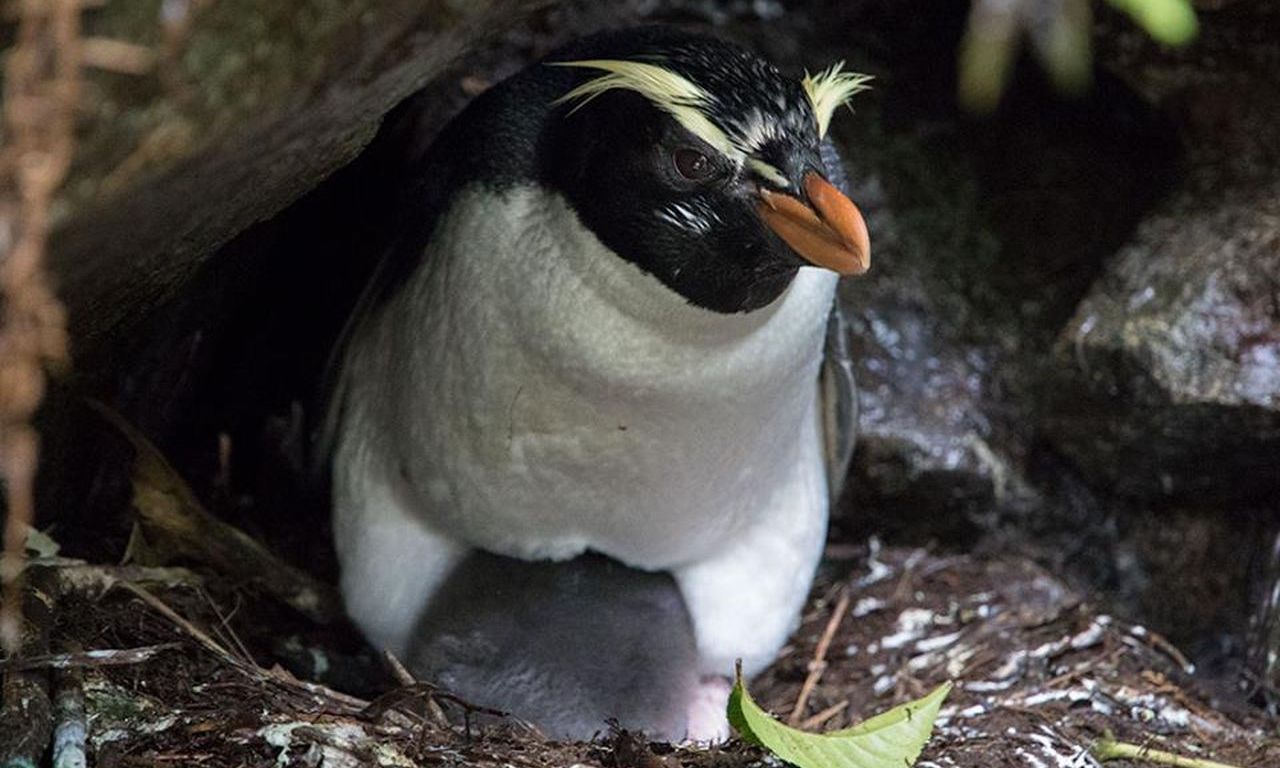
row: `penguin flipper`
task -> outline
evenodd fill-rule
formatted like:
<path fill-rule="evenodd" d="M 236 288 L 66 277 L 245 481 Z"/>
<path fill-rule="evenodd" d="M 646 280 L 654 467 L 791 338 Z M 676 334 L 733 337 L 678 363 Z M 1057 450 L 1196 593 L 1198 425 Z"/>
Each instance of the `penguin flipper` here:
<path fill-rule="evenodd" d="M 847 477 L 856 441 L 858 408 L 856 386 L 851 356 L 848 343 L 847 326 L 838 298 L 832 307 L 827 326 L 824 358 L 819 380 L 824 454 L 826 465 L 830 503 L 834 505 L 839 497 Z"/>

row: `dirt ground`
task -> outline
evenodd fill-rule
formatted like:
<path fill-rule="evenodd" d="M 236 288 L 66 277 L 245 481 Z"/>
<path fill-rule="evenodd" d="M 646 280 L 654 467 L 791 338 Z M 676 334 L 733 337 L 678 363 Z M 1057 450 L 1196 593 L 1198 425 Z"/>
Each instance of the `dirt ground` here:
<path fill-rule="evenodd" d="M 957 682 L 919 764 L 922 768 L 1015 766 L 1062 768 L 1097 765 L 1088 749 L 1109 731 L 1119 740 L 1249 768 L 1280 765 L 1277 724 L 1227 690 L 1214 690 L 1196 679 L 1181 652 L 1150 631 L 1098 613 L 1059 579 L 1026 560 L 937 555 L 922 549 L 883 548 L 874 540 L 861 546 L 833 546 L 800 628 L 775 665 L 749 686 L 760 703 L 785 719 L 804 695 L 803 712 L 792 721 L 814 731 L 840 728 L 923 693 L 946 679 Z M 474 711 L 425 685 L 401 685 L 369 660 L 346 631 L 323 630 L 255 589 L 180 569 L 94 566 L 53 558 L 33 567 L 34 581 L 58 601 L 49 639 L 51 647 L 84 649 L 85 653 L 29 659 L 27 664 L 53 669 L 55 692 L 83 696 L 92 765 L 104 766 L 577 765 L 631 768 L 757 764 L 765 756 L 736 742 L 710 749 L 647 744 L 635 734 L 602 732 L 591 744 L 550 743 L 514 719 Z M 291 672 L 270 660 L 292 657 Z M 304 678 L 309 677 L 347 688 L 347 693 Z"/>

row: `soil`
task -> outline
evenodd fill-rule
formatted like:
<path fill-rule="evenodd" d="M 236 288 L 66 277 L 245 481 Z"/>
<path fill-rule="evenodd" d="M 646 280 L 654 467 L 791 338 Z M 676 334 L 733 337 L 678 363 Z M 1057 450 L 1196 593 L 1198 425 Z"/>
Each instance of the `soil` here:
<path fill-rule="evenodd" d="M 947 679 L 956 682 L 919 764 L 922 768 L 1014 766 L 1095 766 L 1088 748 L 1106 734 L 1157 749 L 1254 768 L 1280 764 L 1276 724 L 1232 691 L 1205 688 L 1178 650 L 1150 631 L 1100 613 L 1053 575 L 1025 559 L 939 555 L 923 549 L 883 548 L 874 539 L 866 545 L 833 547 L 798 631 L 774 666 L 749 685 L 754 697 L 776 715 L 788 718 L 807 677 L 822 668 L 798 722 L 813 731 L 841 728 L 922 694 Z M 88 708 L 92 765 L 109 766 L 576 765 L 630 768 L 757 765 L 765 755 L 736 741 L 713 749 L 647 744 L 639 734 L 605 730 L 592 743 L 554 744 L 515 719 L 481 714 L 422 684 L 402 687 L 365 657 L 348 630 L 318 627 L 247 586 L 175 569 L 113 569 L 60 561 L 46 567 L 80 574 L 56 582 L 94 588 L 65 588 L 50 645 L 94 649 L 156 649 L 151 659 L 117 665 L 85 662 L 83 688 Z M 174 612 L 166 616 L 119 582 L 152 582 L 142 589 Z M 346 693 L 303 678 L 328 681 L 362 680 L 364 685 Z M 835 622 L 825 662 L 813 659 L 819 638 Z M 833 609 L 846 593 L 845 611 L 833 619 Z M 291 654 L 294 672 L 277 665 Z"/>

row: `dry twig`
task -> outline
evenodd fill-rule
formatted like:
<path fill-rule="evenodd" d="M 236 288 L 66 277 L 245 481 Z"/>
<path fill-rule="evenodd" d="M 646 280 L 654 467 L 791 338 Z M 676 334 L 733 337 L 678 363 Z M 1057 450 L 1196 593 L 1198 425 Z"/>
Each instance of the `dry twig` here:
<path fill-rule="evenodd" d="M 399 685 L 406 688 L 419 688 L 419 681 L 390 650 L 383 650 L 382 656 L 385 663 Z M 429 717 L 437 726 L 445 728 L 449 727 L 449 722 L 443 710 L 429 689 L 423 698 Z"/>
<path fill-rule="evenodd" d="M 164 616 L 194 639 L 199 644 L 229 666 L 244 670 L 255 669 L 238 657 L 231 653 L 205 632 L 180 615 L 144 587 L 130 582 L 120 582 L 119 586 L 132 593 L 157 612 Z"/>
<path fill-rule="evenodd" d="M 807 719 L 799 725 L 800 730 L 810 731 L 815 730 L 823 725 L 836 716 L 843 712 L 848 707 L 849 701 L 845 699 L 827 708 Z"/>
<path fill-rule="evenodd" d="M 248 659 L 243 659 L 229 651 L 208 634 L 182 616 L 145 588 L 131 582 L 119 582 L 118 585 L 135 595 L 154 610 L 169 620 L 222 662 L 253 680 L 304 697 L 324 710 L 330 710 L 346 715 L 362 712 L 370 706 L 369 702 L 334 690 L 322 685 L 301 680 L 279 667 L 265 669 Z"/>
<path fill-rule="evenodd" d="M 163 652 L 177 649 L 182 646 L 178 643 L 166 643 L 129 649 L 104 649 L 36 656 L 9 660 L 0 665 L 4 669 L 26 670 L 45 668 L 56 670 L 68 670 L 86 667 L 99 667 L 133 665 L 148 662 Z"/>
<path fill-rule="evenodd" d="M 54 726 L 52 749 L 52 768 L 87 768 L 86 745 L 88 732 L 82 674 L 78 667 L 59 670 L 55 677 Z"/>
<path fill-rule="evenodd" d="M 850 591 L 847 584 L 842 587 L 835 607 L 816 646 L 814 656 L 809 665 L 809 671 L 800 691 L 795 704 L 788 718 L 788 724 L 793 725 L 799 724 L 804 714 L 808 700 L 826 668 L 826 657 L 831 642 L 844 616 L 848 611 L 850 599 Z"/>
<path fill-rule="evenodd" d="M 382 653 L 383 660 L 398 684 L 406 687 L 415 685 L 419 682 L 408 670 L 396 656 L 395 654 L 388 650 L 384 650 Z"/>

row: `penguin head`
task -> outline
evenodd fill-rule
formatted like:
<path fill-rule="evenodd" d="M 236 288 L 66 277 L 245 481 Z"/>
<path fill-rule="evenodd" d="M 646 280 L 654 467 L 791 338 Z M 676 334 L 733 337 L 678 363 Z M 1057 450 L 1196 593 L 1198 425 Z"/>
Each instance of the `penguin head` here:
<path fill-rule="evenodd" d="M 865 223 L 856 206 L 831 182 L 841 171 L 826 167 L 822 145 L 833 111 L 865 86 L 866 77 L 843 71 L 839 64 L 817 75 L 794 80 L 751 52 L 721 40 L 666 30 L 613 34 L 587 58 L 554 54 L 543 65 L 574 72 L 567 90 L 556 99 L 541 152 L 543 180 L 566 197 L 584 223 L 612 251 L 642 268 L 693 304 L 720 313 L 749 312 L 769 304 L 787 288 L 801 266 L 816 266 L 844 274 L 860 274 L 869 266 L 869 241 Z"/>

